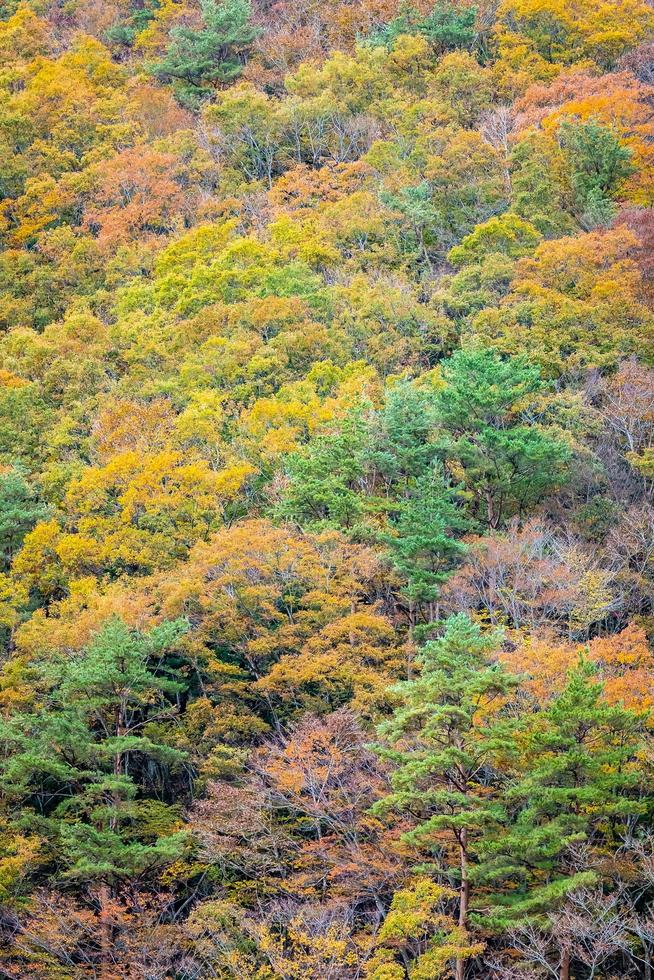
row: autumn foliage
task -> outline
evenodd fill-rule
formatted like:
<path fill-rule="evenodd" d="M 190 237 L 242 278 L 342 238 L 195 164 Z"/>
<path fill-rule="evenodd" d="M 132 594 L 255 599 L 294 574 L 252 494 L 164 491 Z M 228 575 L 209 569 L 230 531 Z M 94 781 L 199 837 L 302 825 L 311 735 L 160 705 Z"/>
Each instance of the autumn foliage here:
<path fill-rule="evenodd" d="M 651 977 L 654 966 L 654 659 L 654 12 L 646 0 L 410 0 L 69 0 L 5 0 L 0 9 L 0 975 L 11 980 L 609 980 Z"/>

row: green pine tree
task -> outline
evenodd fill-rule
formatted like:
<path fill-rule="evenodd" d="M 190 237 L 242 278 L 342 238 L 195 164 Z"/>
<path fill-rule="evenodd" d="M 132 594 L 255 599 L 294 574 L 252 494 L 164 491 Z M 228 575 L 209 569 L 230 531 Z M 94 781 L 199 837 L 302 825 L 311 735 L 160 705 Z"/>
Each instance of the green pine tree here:
<path fill-rule="evenodd" d="M 364 483 L 366 450 L 368 443 L 367 423 L 361 410 L 355 410 L 348 414 L 337 431 L 318 436 L 312 442 L 305 453 L 298 453 L 290 457 L 288 465 L 290 483 L 279 511 L 281 518 L 294 520 L 306 527 L 339 527 L 351 530 L 361 519 L 364 510 L 361 492 Z"/>
<path fill-rule="evenodd" d="M 429 385 L 422 385 L 404 381 L 393 384 L 387 392 L 384 406 L 371 429 L 368 452 L 369 463 L 380 475 L 392 493 L 402 493 L 408 482 L 426 475 L 433 463 L 437 449 L 434 438 L 437 420 L 435 390 Z"/>
<path fill-rule="evenodd" d="M 424 36 L 438 53 L 460 49 L 470 49 L 474 46 L 476 38 L 475 24 L 476 18 L 476 8 L 459 10 L 448 2 L 442 2 L 436 4 L 427 16 L 421 16 L 419 12 L 409 4 L 405 4 L 400 15 L 372 32 L 363 43 L 367 46 L 384 46 L 391 49 L 398 36 L 417 34 Z"/>
<path fill-rule="evenodd" d="M 27 481 L 19 469 L 15 468 L 0 474 L 0 570 L 7 570 L 15 553 L 19 550 L 26 535 L 39 521 L 47 518 L 49 512 L 47 506 L 40 501 L 35 490 Z"/>
<path fill-rule="evenodd" d="M 434 469 L 413 481 L 409 494 L 400 503 L 389 533 L 385 537 L 391 563 L 406 582 L 405 592 L 413 618 L 416 607 L 430 622 L 438 618 L 438 599 L 441 588 L 467 550 L 465 544 L 456 537 L 470 529 L 471 524 L 457 500 L 458 490 L 447 483 L 441 467 L 437 465 Z"/>
<path fill-rule="evenodd" d="M 540 379 L 539 368 L 516 358 L 506 360 L 494 352 L 476 349 L 464 349 L 456 352 L 441 368 L 446 385 L 438 399 L 439 418 L 444 432 L 442 447 L 443 457 L 460 463 L 464 484 L 476 501 L 476 518 L 494 528 L 513 515 L 522 514 L 548 492 L 552 491 L 567 479 L 571 450 L 558 432 L 536 423 L 527 424 L 523 419 L 525 410 L 546 387 Z"/>
<path fill-rule="evenodd" d="M 509 819 L 495 839 L 487 838 L 480 846 L 484 856 L 483 878 L 488 887 L 497 890 L 487 922 L 500 927 L 517 922 L 535 920 L 557 906 L 573 889 L 596 882 L 595 872 L 579 868 L 573 854 L 574 845 L 583 844 L 600 850 L 618 847 L 622 832 L 649 808 L 641 796 L 643 775 L 636 758 L 644 746 L 644 717 L 622 707 L 609 705 L 602 699 L 603 685 L 595 679 L 592 666 L 582 661 L 571 674 L 566 688 L 545 711 L 522 722 L 527 728 L 515 783 L 508 788 L 505 797 Z"/>
<path fill-rule="evenodd" d="M 347 530 L 367 528 L 369 533 L 375 518 L 403 509 L 402 501 L 416 481 L 428 477 L 438 448 L 434 440 L 435 426 L 435 394 L 431 387 L 402 382 L 390 388 L 383 408 L 378 412 L 365 402 L 350 411 L 335 431 L 319 435 L 311 441 L 306 450 L 291 457 L 288 464 L 289 485 L 279 512 L 282 517 L 292 519 L 307 527 L 340 527 Z"/>
<path fill-rule="evenodd" d="M 615 214 L 614 196 L 621 182 L 633 172 L 632 151 L 624 145 L 613 131 L 591 119 L 586 122 L 563 122 L 559 128 L 560 140 L 568 155 L 571 173 L 570 177 L 575 199 L 574 204 L 575 210 L 583 226 L 589 228 L 609 223 Z"/>
<path fill-rule="evenodd" d="M 167 785 L 163 774 L 181 763 L 183 756 L 160 736 L 177 712 L 177 699 L 185 688 L 168 661 L 168 652 L 175 647 L 187 627 L 184 621 L 166 622 L 147 633 L 134 632 L 118 619 L 108 622 L 85 650 L 53 657 L 31 666 L 31 682 L 37 693 L 31 708 L 0 722 L 2 800 L 17 826 L 27 825 L 48 841 L 43 860 L 53 859 L 60 875 L 83 887 L 100 884 L 111 890 L 120 882 L 164 865 L 180 854 L 185 837 L 175 830 L 177 814 L 160 801 Z M 146 784 L 155 779 L 157 769 L 164 780 L 149 800 Z"/>
<path fill-rule="evenodd" d="M 228 83 L 238 77 L 242 70 L 246 53 L 259 31 L 250 23 L 251 7 L 249 0 L 223 0 L 222 4 L 213 0 L 201 0 L 203 27 L 199 30 L 193 27 L 179 26 L 171 30 L 171 42 L 163 60 L 152 66 L 152 73 L 161 81 L 172 82 L 180 101 L 190 106 L 194 106 L 217 85 Z"/>
<path fill-rule="evenodd" d="M 510 692 L 517 682 L 491 657 L 501 639 L 497 632 L 485 634 L 464 614 L 448 620 L 443 637 L 427 643 L 419 655 L 420 675 L 396 685 L 391 689 L 398 702 L 392 717 L 379 726 L 381 741 L 376 750 L 392 764 L 392 792 L 373 807 L 376 814 L 392 811 L 408 818 L 415 825 L 403 838 L 427 858 L 420 870 L 429 872 L 445 884 L 458 888 L 458 924 L 461 929 L 469 928 L 471 867 L 480 837 L 504 818 L 499 785 L 493 774 L 493 761 L 506 747 L 506 725 L 488 720 L 488 704 Z M 456 977 L 463 977 L 464 960 L 457 960 Z"/>

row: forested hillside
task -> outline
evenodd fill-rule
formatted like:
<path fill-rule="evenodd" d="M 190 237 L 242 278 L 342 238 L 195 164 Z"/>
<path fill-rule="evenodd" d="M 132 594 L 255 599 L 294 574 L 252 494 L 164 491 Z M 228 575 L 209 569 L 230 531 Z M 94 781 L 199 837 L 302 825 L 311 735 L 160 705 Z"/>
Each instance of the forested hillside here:
<path fill-rule="evenodd" d="M 0 0 L 0 977 L 9 980 L 652 980 L 654 955 L 654 8 L 643 0 L 271 0 Z"/>

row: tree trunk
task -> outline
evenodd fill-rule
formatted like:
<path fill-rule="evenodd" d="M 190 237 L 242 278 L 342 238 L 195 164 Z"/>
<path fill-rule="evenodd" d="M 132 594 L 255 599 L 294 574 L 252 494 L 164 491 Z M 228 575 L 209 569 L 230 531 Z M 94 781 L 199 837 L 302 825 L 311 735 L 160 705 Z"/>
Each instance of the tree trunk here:
<path fill-rule="evenodd" d="M 460 838 L 460 866 L 461 878 L 460 895 L 459 918 L 458 923 L 460 927 L 467 928 L 467 920 L 469 900 L 469 885 L 468 872 L 467 849 L 467 830 L 462 828 Z"/>
<path fill-rule="evenodd" d="M 103 883 L 98 890 L 99 911 L 100 957 L 99 980 L 116 980 L 113 959 L 113 926 L 110 907 L 111 899 L 111 891 L 109 885 Z"/>
<path fill-rule="evenodd" d="M 566 949 L 562 952 L 562 957 L 560 971 L 560 980 L 570 980 L 570 952 Z"/>
<path fill-rule="evenodd" d="M 463 929 L 467 928 L 467 921 L 469 901 L 469 887 L 467 853 L 467 830 L 463 828 L 459 839 L 460 853 L 460 869 L 461 875 L 460 896 L 459 915 L 458 924 Z M 465 960 L 460 958 L 456 960 L 455 975 L 456 980 L 464 980 Z"/>

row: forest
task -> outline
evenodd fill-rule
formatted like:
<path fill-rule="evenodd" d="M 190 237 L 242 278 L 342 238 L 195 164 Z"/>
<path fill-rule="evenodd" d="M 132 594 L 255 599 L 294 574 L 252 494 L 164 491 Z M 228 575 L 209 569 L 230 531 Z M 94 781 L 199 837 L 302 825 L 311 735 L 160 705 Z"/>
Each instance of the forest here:
<path fill-rule="evenodd" d="M 651 980 L 654 976 L 654 4 L 640 0 L 0 0 L 0 980 Z"/>

